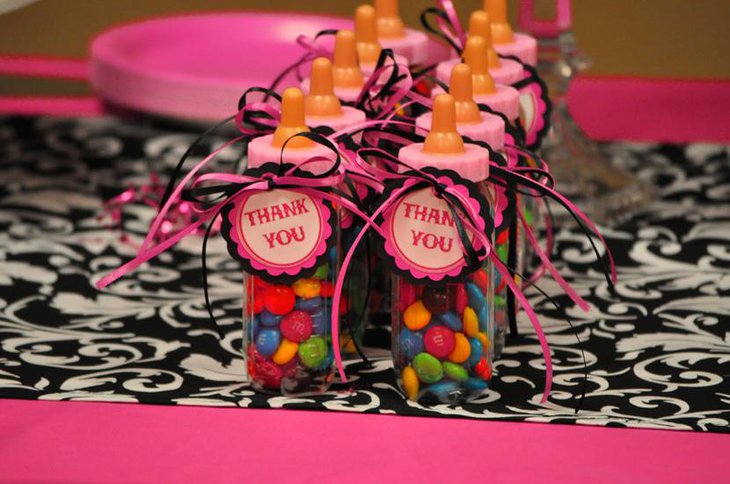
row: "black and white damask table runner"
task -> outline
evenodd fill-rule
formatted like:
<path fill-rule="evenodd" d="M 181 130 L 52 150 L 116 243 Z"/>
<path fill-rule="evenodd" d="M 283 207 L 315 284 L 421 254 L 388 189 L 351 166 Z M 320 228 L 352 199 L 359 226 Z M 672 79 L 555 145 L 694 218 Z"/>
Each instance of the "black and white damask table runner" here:
<path fill-rule="evenodd" d="M 358 362 L 347 364 L 352 384 L 336 384 L 322 396 L 285 398 L 254 393 L 241 378 L 241 272 L 219 241 L 211 243 L 209 283 L 217 317 L 226 337 L 221 340 L 208 319 L 200 283 L 200 237 L 193 237 L 99 293 L 92 284 L 106 272 L 132 257 L 154 212 L 147 206 L 125 209 L 126 242 L 100 218 L 102 201 L 125 187 L 148 183 L 150 170 L 166 174 L 196 136 L 109 119 L 10 118 L 0 119 L 0 397 L 57 400 L 84 400 L 253 407 L 281 407 L 380 413 L 719 431 L 730 431 L 730 156 L 726 146 L 695 144 L 687 146 L 639 144 L 606 144 L 605 152 L 661 189 L 662 197 L 644 213 L 605 234 L 616 256 L 619 275 L 618 298 L 611 296 L 586 239 L 577 231 L 563 229 L 558 238 L 557 255 L 560 269 L 593 307 L 586 315 L 562 296 L 556 299 L 565 306 L 560 311 L 537 294 L 530 297 L 547 332 L 556 368 L 551 402 L 539 405 L 545 373 L 539 343 L 524 323 L 522 335 L 512 339 L 495 368 L 499 376 L 484 401 L 472 405 L 424 407 L 403 399 L 395 388 L 389 359 L 376 359 L 371 369 Z M 589 373 L 585 400 L 579 414 L 573 413 L 583 384 L 584 366 L 575 333 L 583 342 Z M 241 150 L 232 148 L 222 152 L 221 164 L 235 164 Z M 557 286 L 545 279 L 538 284 L 549 293 L 558 294 Z M 201 148 L 200 157 L 223 140 L 217 138 Z M 565 313 L 572 319 L 575 332 L 565 322 Z"/>

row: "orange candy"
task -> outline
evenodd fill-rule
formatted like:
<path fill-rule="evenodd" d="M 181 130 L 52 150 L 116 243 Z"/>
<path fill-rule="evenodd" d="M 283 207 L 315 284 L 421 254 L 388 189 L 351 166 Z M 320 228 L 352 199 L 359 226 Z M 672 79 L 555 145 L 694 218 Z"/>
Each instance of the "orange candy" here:
<path fill-rule="evenodd" d="M 472 337 L 478 336 L 479 328 L 479 324 L 477 315 L 473 309 L 469 306 L 467 306 L 464 311 L 463 316 L 463 326 L 464 332 L 467 336 Z"/>
<path fill-rule="evenodd" d="M 451 362 L 460 364 L 465 362 L 469 358 L 471 351 L 471 346 L 468 340 L 464 334 L 458 331 L 455 335 L 455 344 L 454 348 L 451 353 L 446 358 Z"/>
<path fill-rule="evenodd" d="M 428 325 L 431 320 L 431 313 L 426 308 L 421 300 L 418 300 L 406 308 L 406 309 L 403 313 L 403 321 L 407 328 L 411 330 L 416 331 L 421 329 Z"/>

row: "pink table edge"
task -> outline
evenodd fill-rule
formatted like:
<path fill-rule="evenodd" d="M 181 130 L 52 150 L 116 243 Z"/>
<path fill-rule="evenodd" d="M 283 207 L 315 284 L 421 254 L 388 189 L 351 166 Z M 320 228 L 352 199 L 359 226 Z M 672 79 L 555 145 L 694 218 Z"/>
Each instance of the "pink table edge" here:
<path fill-rule="evenodd" d="M 81 403 L 7 400 L 0 401 L 0 481 L 7 482 L 337 482 L 538 482 L 720 482 L 727 471 L 722 457 L 730 453 L 730 435 L 688 432 L 607 428 L 587 426 L 507 422 L 287 410 L 228 409 L 205 407 L 180 407 L 88 402 Z"/>

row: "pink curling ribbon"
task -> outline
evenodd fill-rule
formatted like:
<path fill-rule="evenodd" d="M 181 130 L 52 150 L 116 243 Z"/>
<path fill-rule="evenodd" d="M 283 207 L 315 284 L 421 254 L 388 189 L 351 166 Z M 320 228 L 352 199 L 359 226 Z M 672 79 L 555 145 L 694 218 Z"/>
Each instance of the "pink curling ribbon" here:
<path fill-rule="evenodd" d="M 439 26 L 444 34 L 450 37 L 455 44 L 463 46 L 466 41 L 466 35 L 462 27 L 452 0 L 439 0 L 438 3 L 439 7 L 444 11 L 448 19 L 448 23 L 440 18 L 436 19 Z"/>
<path fill-rule="evenodd" d="M 157 209 L 164 195 L 165 187 L 161 184 L 157 173 L 150 172 L 150 182 L 137 187 L 130 187 L 120 194 L 104 202 L 103 207 L 103 213 L 99 215 L 99 219 L 107 217 L 111 220 L 111 227 L 121 230 L 121 241 L 128 242 L 128 235 L 124 229 L 122 217 L 125 206 L 144 205 Z M 179 230 L 185 227 L 197 218 L 197 213 L 193 204 L 186 201 L 182 201 L 169 211 L 159 230 L 156 235 L 155 241 L 163 241 Z M 214 233 L 219 230 L 219 223 L 212 228 Z M 204 231 L 199 230 L 194 234 L 202 236 Z"/>
<path fill-rule="evenodd" d="M 219 154 L 222 150 L 244 138 L 240 136 L 226 143 L 195 165 L 176 187 L 153 221 L 144 242 L 140 248 L 136 257 L 111 272 L 96 283 L 97 288 L 101 289 L 173 246 L 185 237 L 199 228 L 214 216 L 226 205 L 230 203 L 243 194 L 249 192 L 253 193 L 269 190 L 272 182 L 276 185 L 292 185 L 302 187 L 301 191 L 311 195 L 326 198 L 321 192 L 312 189 L 334 186 L 344 182 L 344 174 L 339 170 L 336 175 L 325 178 L 298 177 L 291 174 L 296 170 L 311 162 L 326 161 L 332 161 L 324 157 L 315 157 L 305 161 L 289 170 L 281 176 L 270 174 L 260 177 L 222 173 L 204 174 L 195 179 L 195 174 L 212 159 Z M 214 180 L 242 184 L 241 188 L 225 200 L 217 203 L 210 208 L 200 211 L 198 220 L 190 222 L 186 227 L 157 244 L 151 243 L 156 239 L 167 214 L 180 199 L 182 191 L 191 180 L 194 180 L 192 186 L 196 187 L 206 181 Z"/>

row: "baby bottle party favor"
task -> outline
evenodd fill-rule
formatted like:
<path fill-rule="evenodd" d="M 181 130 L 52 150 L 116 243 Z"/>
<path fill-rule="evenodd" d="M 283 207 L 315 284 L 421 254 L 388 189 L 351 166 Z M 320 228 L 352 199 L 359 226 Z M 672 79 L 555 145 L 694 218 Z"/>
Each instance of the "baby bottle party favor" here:
<path fill-rule="evenodd" d="M 415 143 L 401 148 L 398 154 L 400 172 L 407 176 L 386 185 L 385 197 L 393 196 L 395 200 L 383 213 L 383 253 L 393 270 L 392 347 L 394 365 L 400 389 L 412 400 L 455 402 L 477 398 L 487 389 L 492 375 L 492 324 L 493 296 L 490 259 L 492 222 L 492 197 L 488 183 L 490 152 L 486 148 L 464 143 L 456 128 L 456 112 L 454 98 L 446 93 L 435 98 L 430 132 L 423 143 Z"/>

